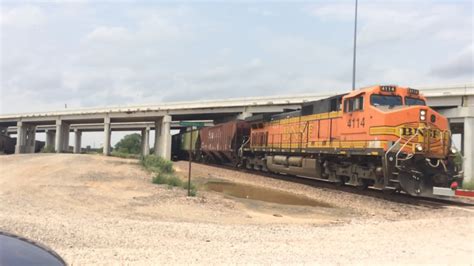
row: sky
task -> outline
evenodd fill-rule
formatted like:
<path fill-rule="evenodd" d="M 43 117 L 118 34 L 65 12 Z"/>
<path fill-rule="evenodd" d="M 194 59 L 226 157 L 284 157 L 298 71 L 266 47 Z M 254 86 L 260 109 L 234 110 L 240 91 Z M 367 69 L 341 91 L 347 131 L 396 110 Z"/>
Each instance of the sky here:
<path fill-rule="evenodd" d="M 152 1 L 3 1 L 0 6 L 0 114 L 56 110 L 67 108 L 96 107 L 238 97 L 319 93 L 350 90 L 352 85 L 352 64 L 354 1 L 235 1 L 231 2 L 217 1 L 168 2 Z M 356 86 L 360 87 L 376 84 L 398 84 L 412 87 L 472 83 L 474 70 L 473 21 L 473 1 L 391 1 L 359 0 L 357 68 Z"/>

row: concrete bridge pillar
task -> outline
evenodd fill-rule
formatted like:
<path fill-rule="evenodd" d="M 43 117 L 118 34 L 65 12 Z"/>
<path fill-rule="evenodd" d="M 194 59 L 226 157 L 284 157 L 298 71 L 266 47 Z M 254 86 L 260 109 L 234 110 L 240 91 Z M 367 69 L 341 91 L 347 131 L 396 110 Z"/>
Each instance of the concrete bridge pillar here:
<path fill-rule="evenodd" d="M 26 138 L 25 149 L 25 153 L 33 153 L 35 152 L 36 136 L 36 126 L 34 125 L 30 125 L 26 126 Z"/>
<path fill-rule="evenodd" d="M 68 152 L 69 150 L 69 141 L 70 125 L 66 123 L 63 123 L 63 130 L 62 128 L 63 138 L 62 151 L 64 152 Z"/>
<path fill-rule="evenodd" d="M 161 120 L 157 120 L 156 122 L 155 120 L 155 134 L 154 151 L 154 155 L 159 156 L 160 156 L 160 150 L 161 134 L 162 122 Z"/>
<path fill-rule="evenodd" d="M 27 124 L 24 123 L 20 121 L 18 122 L 17 123 L 17 142 L 15 148 L 15 152 L 16 154 L 27 153 L 34 153 L 35 151 L 35 143 L 36 127 L 35 125 Z"/>
<path fill-rule="evenodd" d="M 26 141 L 26 131 L 25 126 L 23 122 L 19 121 L 18 123 L 17 121 L 17 137 L 15 149 L 15 154 L 18 154 L 23 153 L 22 147 L 25 145 Z"/>
<path fill-rule="evenodd" d="M 109 156 L 110 154 L 111 142 L 110 144 L 111 134 L 111 129 L 110 118 L 108 117 L 107 116 L 104 120 L 104 140 L 103 151 L 103 155 Z"/>
<path fill-rule="evenodd" d="M 148 126 L 147 128 L 142 130 L 141 137 L 141 143 L 142 155 L 145 156 L 149 155 L 150 153 L 149 136 L 150 129 Z"/>
<path fill-rule="evenodd" d="M 63 136 L 62 123 L 64 123 L 60 120 L 56 120 L 56 128 L 55 145 L 55 149 L 56 153 L 61 153 L 62 151 Z"/>
<path fill-rule="evenodd" d="M 50 130 L 46 130 L 46 136 L 45 147 L 49 147 L 54 149 L 55 145 L 55 131 Z"/>
<path fill-rule="evenodd" d="M 69 150 L 69 135 L 70 125 L 59 119 L 57 120 L 56 121 L 56 126 L 55 143 L 55 147 L 56 153 L 61 153 Z"/>
<path fill-rule="evenodd" d="M 465 179 L 464 180 L 468 182 L 474 180 L 474 141 L 471 139 L 474 134 L 474 117 L 465 117 L 464 120 L 463 149 L 464 154 L 463 155 L 464 159 L 463 166 Z"/>
<path fill-rule="evenodd" d="M 18 123 L 17 121 L 17 136 L 15 150 L 15 154 L 20 154 L 21 152 L 21 148 L 23 143 L 25 142 L 24 139 L 25 132 L 24 131 L 23 124 L 20 120 Z"/>
<path fill-rule="evenodd" d="M 172 119 L 170 115 L 165 115 L 162 120 L 161 129 L 161 133 L 160 140 L 158 148 L 159 148 L 159 156 L 169 160 L 171 159 L 171 123 Z"/>
<path fill-rule="evenodd" d="M 75 134 L 75 141 L 74 150 L 73 150 L 75 154 L 81 153 L 81 145 L 82 131 L 78 129 L 76 129 L 74 130 Z"/>

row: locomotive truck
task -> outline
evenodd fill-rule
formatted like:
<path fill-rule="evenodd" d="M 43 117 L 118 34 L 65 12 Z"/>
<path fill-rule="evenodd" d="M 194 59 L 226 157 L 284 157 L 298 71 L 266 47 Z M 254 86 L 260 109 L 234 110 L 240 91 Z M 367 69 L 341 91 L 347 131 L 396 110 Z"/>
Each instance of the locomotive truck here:
<path fill-rule="evenodd" d="M 463 178 L 462 166 L 455 163 L 456 149 L 452 146 L 451 135 L 447 119 L 426 105 L 426 99 L 418 90 L 406 87 L 390 85 L 386 86 L 373 86 L 315 101 L 304 103 L 300 110 L 273 115 L 256 115 L 243 120 L 237 120 L 180 134 L 174 136 L 174 143 L 181 143 L 193 133 L 197 140 L 191 145 L 181 145 L 179 149 L 174 149 L 176 158 L 181 158 L 192 147 L 191 153 L 194 160 L 217 163 L 230 163 L 237 167 L 245 167 L 250 169 L 295 175 L 302 177 L 327 180 L 339 185 L 346 184 L 364 189 L 370 186 L 387 191 L 402 191 L 415 196 L 432 196 L 434 187 L 457 189 Z"/>

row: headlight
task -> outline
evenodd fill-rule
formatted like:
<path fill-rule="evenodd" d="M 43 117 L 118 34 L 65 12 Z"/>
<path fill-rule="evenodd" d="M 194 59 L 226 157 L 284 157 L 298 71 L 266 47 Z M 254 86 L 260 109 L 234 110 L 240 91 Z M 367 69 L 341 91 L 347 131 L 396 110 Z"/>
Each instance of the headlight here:
<path fill-rule="evenodd" d="M 426 120 L 426 116 L 425 115 L 421 115 L 420 118 L 423 122 L 424 121 Z"/>
<path fill-rule="evenodd" d="M 457 149 L 453 147 L 450 149 L 450 151 L 452 154 L 456 154 L 457 153 Z"/>
<path fill-rule="evenodd" d="M 420 115 L 426 115 L 426 111 L 425 110 L 421 110 L 420 113 Z"/>
<path fill-rule="evenodd" d="M 416 147 L 416 151 L 421 152 L 423 151 L 423 147 L 419 144 L 417 144 Z"/>

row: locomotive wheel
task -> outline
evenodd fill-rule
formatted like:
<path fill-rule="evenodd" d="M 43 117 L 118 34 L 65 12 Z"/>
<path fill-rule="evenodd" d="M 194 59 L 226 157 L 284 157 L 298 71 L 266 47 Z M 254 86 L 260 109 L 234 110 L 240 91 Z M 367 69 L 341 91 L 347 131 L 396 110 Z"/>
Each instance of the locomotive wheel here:
<path fill-rule="evenodd" d="M 336 181 L 334 181 L 334 183 L 337 187 L 341 187 L 341 186 L 345 185 L 346 181 L 347 183 L 347 178 L 343 176 L 338 176 L 336 177 Z"/>
<path fill-rule="evenodd" d="M 362 184 L 355 186 L 358 188 L 356 189 L 362 190 L 366 190 L 369 186 L 369 180 L 363 179 L 361 179 L 362 183 Z"/>

